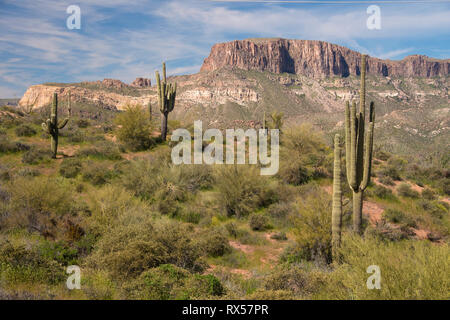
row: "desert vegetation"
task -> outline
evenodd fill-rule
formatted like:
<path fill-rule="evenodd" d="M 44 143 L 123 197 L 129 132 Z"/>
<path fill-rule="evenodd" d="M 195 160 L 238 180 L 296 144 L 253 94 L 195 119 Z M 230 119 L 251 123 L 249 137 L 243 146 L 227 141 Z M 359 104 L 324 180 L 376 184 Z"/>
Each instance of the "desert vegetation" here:
<path fill-rule="evenodd" d="M 375 145 L 372 151 L 373 107 L 370 108 L 367 138 L 355 143 L 356 136 L 364 137 L 363 110 L 356 117 L 356 106 L 348 107 L 346 149 L 339 135 L 331 144 L 326 134 L 312 125 L 283 126 L 282 113 L 271 113 L 272 124 L 264 118 L 264 127 L 284 128 L 280 140 L 280 170 L 276 176 L 261 176 L 256 165 L 173 165 L 170 156 L 172 143 L 154 132 L 161 120 L 169 138 L 172 129 L 181 126 L 190 129 L 191 123 L 167 121 L 168 110 L 163 103 L 160 117 L 153 115 L 150 103 L 147 107 L 130 105 L 121 113 L 110 115 L 116 120 L 88 119 L 75 114 L 58 126 L 55 149 L 48 148 L 49 136 L 39 128 L 47 114 L 36 112 L 25 113 L 6 107 L 0 119 L 0 296 L 7 298 L 40 299 L 448 299 L 450 266 L 448 241 L 450 234 L 448 152 L 430 166 L 405 156 L 395 155 Z M 66 289 L 66 267 L 77 264 L 81 269 L 81 290 Z M 367 267 L 376 264 L 381 270 L 381 290 L 370 290 L 366 288 Z M 165 92 L 175 98 L 175 87 L 160 92 L 166 100 Z M 166 106 L 173 109 L 174 100 Z"/>

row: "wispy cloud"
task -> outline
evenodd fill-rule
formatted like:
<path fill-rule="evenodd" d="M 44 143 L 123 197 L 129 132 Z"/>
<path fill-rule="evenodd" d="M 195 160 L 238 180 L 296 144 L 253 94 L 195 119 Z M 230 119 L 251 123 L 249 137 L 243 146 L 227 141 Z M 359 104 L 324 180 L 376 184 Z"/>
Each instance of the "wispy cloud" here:
<path fill-rule="evenodd" d="M 167 61 L 170 74 L 192 73 L 197 72 L 213 43 L 251 37 L 277 37 L 324 40 L 336 43 L 383 58 L 398 59 L 409 53 L 437 52 L 440 57 L 448 57 L 450 42 L 450 5 L 440 5 L 425 7 L 415 6 L 399 8 L 392 6 L 382 8 L 382 30 L 371 31 L 366 28 L 366 6 L 340 7 L 257 4 L 250 5 L 219 3 L 207 1 L 170 1 L 104 0 L 77 0 L 82 12 L 82 30 L 69 30 L 65 27 L 66 9 L 71 1 L 30 0 L 18 1 L 5 0 L 0 11 L 0 96 L 17 93 L 21 95 L 28 85 L 50 81 L 72 81 L 93 80 L 105 77 L 114 77 L 130 83 L 137 76 L 153 77 L 154 71 L 159 68 L 162 61 Z"/>

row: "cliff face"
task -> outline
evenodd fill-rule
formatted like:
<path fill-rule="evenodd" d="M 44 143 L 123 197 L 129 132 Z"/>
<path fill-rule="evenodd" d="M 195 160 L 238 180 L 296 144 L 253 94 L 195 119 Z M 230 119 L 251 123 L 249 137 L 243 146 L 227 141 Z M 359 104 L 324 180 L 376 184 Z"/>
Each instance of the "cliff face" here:
<path fill-rule="evenodd" d="M 275 73 L 292 73 L 317 78 L 321 78 L 334 75 L 345 77 L 349 75 L 359 75 L 360 67 L 360 53 L 341 46 L 321 41 L 276 39 L 241 40 L 217 44 L 212 47 L 210 54 L 204 61 L 200 71 L 212 71 L 228 66 L 248 70 L 269 71 Z M 450 59 L 444 60 L 433 59 L 425 56 L 413 55 L 400 61 L 382 60 L 377 58 L 367 57 L 368 74 L 387 76 L 416 77 L 427 77 L 446 76 L 450 74 Z"/>

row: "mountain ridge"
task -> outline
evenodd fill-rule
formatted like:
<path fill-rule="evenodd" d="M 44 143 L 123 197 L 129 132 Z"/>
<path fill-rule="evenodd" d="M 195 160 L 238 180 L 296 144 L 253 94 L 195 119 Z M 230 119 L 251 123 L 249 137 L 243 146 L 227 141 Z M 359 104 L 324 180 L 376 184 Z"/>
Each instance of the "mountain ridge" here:
<path fill-rule="evenodd" d="M 287 73 L 298 74 L 317 78 L 333 76 L 339 76 L 346 77 L 350 75 L 359 75 L 361 53 L 339 45 L 328 42 L 316 40 L 297 40 L 278 38 L 270 39 L 254 39 L 236 40 L 213 45 L 209 56 L 205 58 L 200 71 L 213 71 L 226 66 L 236 67 L 246 70 L 268 71 L 275 73 Z M 401 60 L 385 60 L 367 56 L 367 73 L 372 75 L 411 77 L 423 77 L 427 78 L 441 76 L 448 76 L 450 72 L 450 59 L 438 59 L 416 54 L 408 56 Z"/>

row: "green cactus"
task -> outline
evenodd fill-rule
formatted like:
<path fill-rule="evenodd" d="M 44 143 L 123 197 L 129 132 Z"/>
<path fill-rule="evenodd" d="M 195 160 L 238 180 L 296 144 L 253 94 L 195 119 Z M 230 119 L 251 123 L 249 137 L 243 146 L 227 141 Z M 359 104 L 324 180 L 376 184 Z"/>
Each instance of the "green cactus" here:
<path fill-rule="evenodd" d="M 149 119 L 151 125 L 152 122 L 152 105 L 149 99 L 148 105 L 149 115 Z"/>
<path fill-rule="evenodd" d="M 163 62 L 163 81 L 161 82 L 160 76 L 158 71 L 155 72 L 156 76 L 159 103 L 160 111 L 162 115 L 161 120 L 161 137 L 164 142 L 166 140 L 167 130 L 167 125 L 168 115 L 174 108 L 175 103 L 176 95 L 177 84 L 167 83 L 166 78 L 166 66 Z"/>
<path fill-rule="evenodd" d="M 341 175 L 341 139 L 339 134 L 336 133 L 334 143 L 334 159 L 333 182 L 332 209 L 332 254 L 334 261 L 337 256 L 337 249 L 340 245 L 341 241 L 342 213 L 342 198 Z"/>
<path fill-rule="evenodd" d="M 348 183 L 353 192 L 353 227 L 355 232 L 361 233 L 363 198 L 363 192 L 367 187 L 370 180 L 373 145 L 373 137 L 375 117 L 374 104 L 373 102 L 370 103 L 368 124 L 369 126 L 365 135 L 365 66 L 366 68 L 365 60 L 366 56 L 362 54 L 361 73 L 360 106 L 359 114 L 356 111 L 356 103 L 353 102 L 351 108 L 347 101 L 345 114 L 346 146 L 346 167 Z"/>
<path fill-rule="evenodd" d="M 281 133 L 281 129 L 283 125 L 283 118 L 284 114 L 283 112 L 277 113 L 279 112 L 275 111 L 270 115 L 272 121 L 272 125 L 274 129 L 279 129 Z"/>
<path fill-rule="evenodd" d="M 58 123 L 58 94 L 55 92 L 53 96 L 53 100 L 52 105 L 51 114 L 50 118 L 45 121 L 47 122 L 42 123 L 42 127 L 45 131 L 51 135 L 51 142 L 52 158 L 56 158 L 58 144 L 58 140 L 59 130 L 65 127 L 69 120 L 71 111 L 70 100 L 70 91 L 68 97 L 68 110 L 69 116 L 60 123 Z"/>

